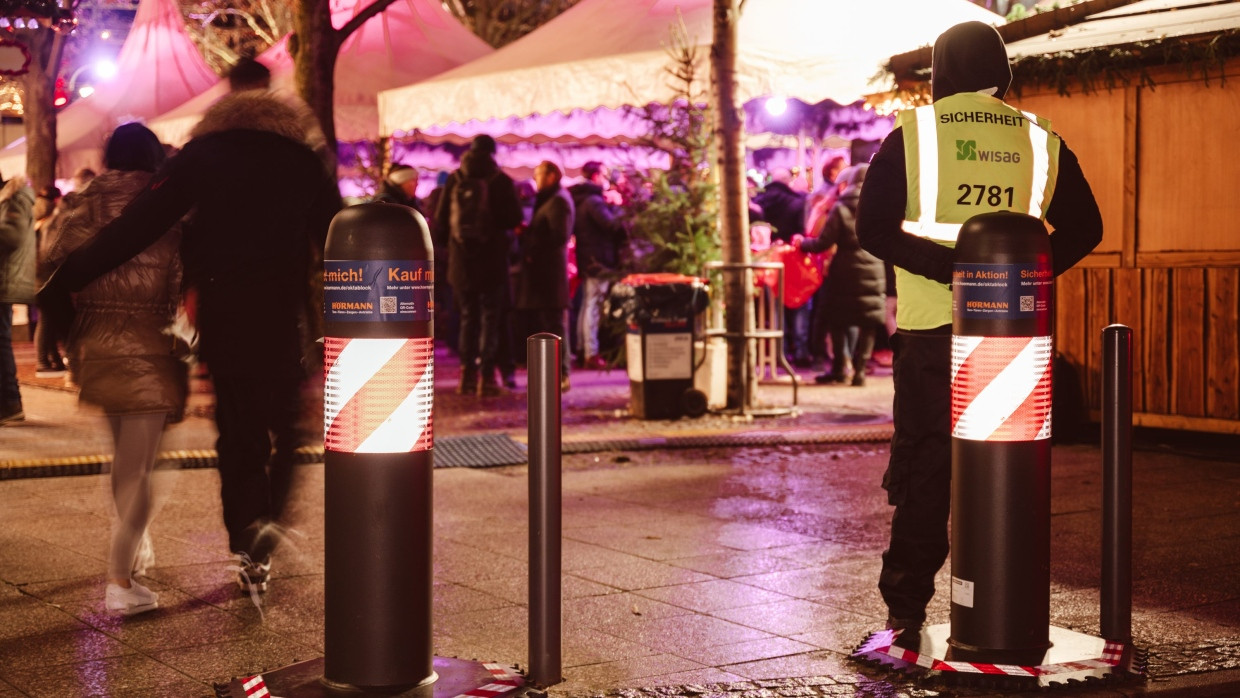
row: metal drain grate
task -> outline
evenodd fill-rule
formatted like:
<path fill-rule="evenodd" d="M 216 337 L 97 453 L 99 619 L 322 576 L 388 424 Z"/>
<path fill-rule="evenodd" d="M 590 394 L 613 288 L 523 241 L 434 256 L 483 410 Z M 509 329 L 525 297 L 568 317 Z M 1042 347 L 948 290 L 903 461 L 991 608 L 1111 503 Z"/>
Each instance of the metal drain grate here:
<path fill-rule="evenodd" d="M 525 445 L 515 441 L 507 435 L 501 433 L 437 438 L 434 443 L 434 464 L 436 468 L 457 467 L 486 467 L 525 464 L 528 458 Z"/>

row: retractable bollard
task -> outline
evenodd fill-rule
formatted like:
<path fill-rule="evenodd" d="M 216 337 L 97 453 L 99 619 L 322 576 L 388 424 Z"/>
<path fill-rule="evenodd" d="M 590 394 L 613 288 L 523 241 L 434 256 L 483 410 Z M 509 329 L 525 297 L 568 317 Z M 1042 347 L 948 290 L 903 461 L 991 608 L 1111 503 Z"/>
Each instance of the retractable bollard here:
<path fill-rule="evenodd" d="M 326 379 L 324 393 L 325 439 L 325 654 L 323 680 L 328 687 L 397 688 L 429 684 L 437 678 L 432 666 L 432 569 L 433 249 L 425 220 L 410 208 L 392 204 L 370 203 L 345 208 L 332 221 L 326 242 L 324 290 Z"/>
<path fill-rule="evenodd" d="M 1101 638 L 1049 625 L 1050 585 L 1049 565 L 1052 380 L 1053 274 L 1049 237 L 1041 221 L 1023 214 L 993 213 L 976 216 L 965 223 L 958 236 L 953 280 L 952 397 L 951 594 L 950 623 L 915 629 L 885 629 L 872 633 L 850 655 L 854 660 L 907 672 L 937 674 L 951 681 L 1014 692 L 1109 678 L 1144 679 L 1148 654 L 1131 642 L 1131 512 L 1129 330 L 1112 326 L 1104 333 L 1107 353 L 1104 370 L 1104 455 L 1106 459 Z"/>
<path fill-rule="evenodd" d="M 561 386 L 561 338 L 551 333 L 538 333 L 527 338 L 528 392 L 527 396 L 529 463 L 529 545 L 530 573 L 528 593 L 529 607 L 529 679 L 534 685 L 546 687 L 562 681 L 562 569 Z"/>
<path fill-rule="evenodd" d="M 1049 238 L 1042 221 L 1024 214 L 1001 212 L 975 216 L 966 222 L 958 235 L 953 282 L 952 391 L 952 486 L 950 647 L 960 656 L 981 655 L 995 662 L 1018 663 L 1026 656 L 1037 658 L 1049 647 L 1049 571 L 1053 278 Z"/>
<path fill-rule="evenodd" d="M 1103 472 L 1103 534 L 1100 606 L 1100 629 L 1103 637 L 1110 641 L 1132 644 L 1131 612 L 1132 598 L 1132 439 L 1133 417 L 1132 382 L 1132 329 L 1116 323 L 1103 329 L 1103 417 L 1102 432 Z"/>

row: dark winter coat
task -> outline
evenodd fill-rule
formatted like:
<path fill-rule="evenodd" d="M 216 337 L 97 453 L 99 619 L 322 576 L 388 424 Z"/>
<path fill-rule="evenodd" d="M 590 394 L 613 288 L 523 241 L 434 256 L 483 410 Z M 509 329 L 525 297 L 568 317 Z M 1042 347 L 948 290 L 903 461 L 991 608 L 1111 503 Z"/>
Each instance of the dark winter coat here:
<path fill-rule="evenodd" d="M 574 223 L 574 205 L 568 193 L 557 183 L 538 192 L 530 225 L 519 238 L 519 247 L 521 266 L 515 298 L 515 307 L 523 309 L 567 308 L 569 304 L 567 258 L 567 245 Z"/>
<path fill-rule="evenodd" d="M 0 203 L 0 303 L 31 303 L 35 294 L 36 236 L 33 227 L 32 211 L 35 197 L 32 188 L 22 185 Z"/>
<path fill-rule="evenodd" d="M 620 209 L 604 200 L 602 186 L 586 180 L 569 188 L 576 210 L 573 230 L 576 237 L 576 261 L 581 274 L 588 277 L 598 277 L 619 267 L 621 246 L 625 243 L 626 233 Z"/>
<path fill-rule="evenodd" d="M 523 221 L 523 214 L 512 179 L 500 169 L 490 155 L 479 151 L 469 150 L 461 159 L 461 167 L 450 176 L 439 196 L 435 211 L 436 229 L 439 235 L 448 238 L 448 282 L 458 294 L 489 289 L 508 283 L 508 256 L 511 230 Z M 464 178 L 487 180 L 487 239 L 479 243 L 463 241 L 451 232 L 451 213 L 454 190 Z"/>
<path fill-rule="evenodd" d="M 328 225 L 341 204 L 335 182 L 311 148 L 298 111 L 265 92 L 248 91 L 227 95 L 210 108 L 183 149 L 170 159 L 132 203 L 88 243 L 70 255 L 45 288 L 50 303 L 63 290 L 76 290 L 145 249 L 188 213 L 180 245 L 186 283 L 198 290 L 199 353 L 214 369 L 260 370 L 275 362 L 299 361 L 302 353 L 300 323 L 307 321 L 313 261 L 321 256 Z"/>
<path fill-rule="evenodd" d="M 868 164 L 849 167 L 839 177 L 846 187 L 829 213 L 822 233 L 817 238 L 807 238 L 802 241 L 801 250 L 810 253 L 822 252 L 834 245 L 838 248 L 828 267 L 823 296 L 826 300 L 825 318 L 831 327 L 840 327 L 884 324 L 885 318 L 885 296 L 886 276 L 883 262 L 862 248 L 857 238 L 855 226 L 857 208 Z"/>
<path fill-rule="evenodd" d="M 780 182 L 772 182 L 765 187 L 764 191 L 756 195 L 753 200 L 762 210 L 762 219 L 770 223 L 773 229 L 771 238 L 789 242 L 793 236 L 804 233 L 804 224 L 806 195 L 793 191 L 787 184 Z"/>
<path fill-rule="evenodd" d="M 70 371 L 80 388 L 79 400 L 102 407 L 106 414 L 170 413 L 174 422 L 182 415 L 187 395 L 188 346 L 170 333 L 180 294 L 182 270 L 178 250 L 182 231 L 176 225 L 139 254 L 86 285 L 76 296 L 77 313 L 67 341 Z M 70 253 L 87 242 L 145 188 L 152 176 L 148 171 L 107 171 L 94 178 L 84 190 L 65 197 L 61 213 L 48 230 L 47 262 L 53 269 Z"/>

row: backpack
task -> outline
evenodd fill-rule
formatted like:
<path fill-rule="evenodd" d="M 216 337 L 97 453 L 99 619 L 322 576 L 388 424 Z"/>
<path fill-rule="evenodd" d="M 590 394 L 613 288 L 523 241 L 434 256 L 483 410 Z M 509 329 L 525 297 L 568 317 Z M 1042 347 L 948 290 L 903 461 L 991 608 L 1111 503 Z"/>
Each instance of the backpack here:
<path fill-rule="evenodd" d="M 489 238 L 488 212 L 488 198 L 490 179 L 462 177 L 452 191 L 450 205 L 450 228 L 453 239 L 460 243 L 467 244 L 484 242 Z"/>

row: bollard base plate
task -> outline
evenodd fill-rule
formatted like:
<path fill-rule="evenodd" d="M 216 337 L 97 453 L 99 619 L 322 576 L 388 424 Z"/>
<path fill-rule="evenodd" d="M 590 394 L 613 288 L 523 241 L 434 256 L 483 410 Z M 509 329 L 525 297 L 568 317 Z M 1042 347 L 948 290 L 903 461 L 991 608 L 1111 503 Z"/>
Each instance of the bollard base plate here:
<path fill-rule="evenodd" d="M 421 685 L 403 688 L 383 688 L 343 686 L 326 682 L 323 675 L 325 661 L 322 657 L 286 666 L 270 672 L 234 679 L 226 684 L 217 685 L 216 691 L 218 698 L 244 698 L 258 694 L 259 686 L 265 687 L 270 698 L 456 698 L 462 696 L 473 698 L 498 698 L 523 687 L 524 679 L 512 666 L 435 656 L 432 663 L 434 675 Z"/>
<path fill-rule="evenodd" d="M 849 657 L 855 660 L 912 674 L 920 674 L 942 679 L 950 683 L 1017 690 L 1027 690 L 1092 681 L 1112 680 L 1125 677 L 1143 679 L 1145 675 L 1144 654 L 1130 644 L 1117 643 L 1053 626 L 1048 629 L 1052 647 L 1024 664 L 1006 664 L 982 661 L 987 658 L 984 653 L 962 658 L 959 651 L 949 646 L 950 624 L 925 627 L 916 636 L 891 630 L 883 630 L 872 634 Z"/>

